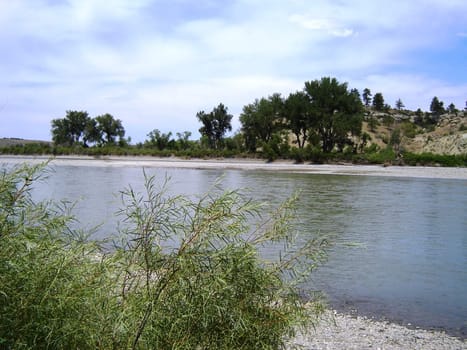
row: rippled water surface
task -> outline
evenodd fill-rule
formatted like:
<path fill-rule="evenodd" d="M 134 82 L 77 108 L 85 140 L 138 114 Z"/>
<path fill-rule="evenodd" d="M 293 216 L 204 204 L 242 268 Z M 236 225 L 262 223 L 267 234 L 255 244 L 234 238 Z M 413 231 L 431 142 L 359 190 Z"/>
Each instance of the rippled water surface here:
<path fill-rule="evenodd" d="M 332 235 L 334 244 L 330 252 L 329 261 L 314 274 L 309 287 L 325 290 L 333 307 L 411 324 L 415 326 L 444 328 L 465 338 L 467 325 L 467 180 L 457 180 L 326 175 L 292 174 L 240 170 L 146 169 L 148 173 L 163 179 L 167 173 L 172 179 L 170 183 L 171 192 L 192 195 L 207 192 L 218 177 L 223 176 L 222 186 L 226 188 L 243 188 L 247 194 L 258 200 L 279 203 L 296 191 L 300 191 L 299 215 L 301 222 L 301 235 L 319 233 Z M 97 236 L 104 237 L 115 232 L 116 222 L 115 213 L 121 206 L 119 191 L 131 184 L 137 190 L 143 190 L 143 172 L 140 167 L 86 166 L 71 166 L 57 165 L 47 182 L 39 184 L 34 193 L 37 198 L 46 198 L 78 200 L 76 213 L 81 223 L 88 227 L 102 224 Z"/>

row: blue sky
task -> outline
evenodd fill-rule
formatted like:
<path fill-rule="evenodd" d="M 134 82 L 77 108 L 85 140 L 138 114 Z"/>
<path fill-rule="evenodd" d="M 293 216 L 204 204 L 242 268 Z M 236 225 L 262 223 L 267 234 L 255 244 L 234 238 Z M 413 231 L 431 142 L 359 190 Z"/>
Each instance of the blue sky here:
<path fill-rule="evenodd" d="M 234 131 L 240 127 L 238 117 L 244 105 L 277 92 L 285 96 L 304 87 L 304 82 L 330 75 L 361 91 L 368 86 L 373 93 L 382 92 L 386 102 L 392 106 L 399 97 L 408 108 L 428 110 L 432 96 L 437 96 L 447 105 L 452 102 L 462 110 L 467 99 L 467 0 L 328 0 L 197 0 L 0 0 L 0 136 L 50 140 L 50 120 L 64 117 L 67 110 L 85 110 L 93 117 L 107 112 L 121 120 L 133 142 L 144 141 L 151 130 L 179 132 L 191 131 L 196 139 L 200 125 L 195 114 L 201 110 L 209 111 L 222 101 L 234 116 Z"/>

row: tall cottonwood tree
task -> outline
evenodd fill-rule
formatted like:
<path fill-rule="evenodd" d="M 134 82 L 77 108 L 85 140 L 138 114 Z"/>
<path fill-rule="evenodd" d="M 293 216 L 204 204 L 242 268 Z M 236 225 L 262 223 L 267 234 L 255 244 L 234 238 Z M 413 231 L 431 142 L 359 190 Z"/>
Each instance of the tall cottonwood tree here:
<path fill-rule="evenodd" d="M 116 119 L 110 114 L 106 113 L 106 114 L 98 116 L 95 119 L 97 123 L 97 129 L 100 135 L 100 144 L 115 144 L 118 137 L 121 141 L 125 134 L 125 130 L 120 119 Z"/>
<path fill-rule="evenodd" d="M 310 122 L 314 127 L 321 140 L 322 151 L 326 153 L 332 151 L 336 145 L 341 145 L 346 142 L 351 143 L 350 136 L 359 134 L 361 131 L 363 106 L 361 101 L 356 94 L 348 90 L 347 83 L 339 83 L 336 78 L 324 77 L 320 80 L 316 80 L 305 83 L 304 91 L 307 95 L 310 101 Z"/>
<path fill-rule="evenodd" d="M 223 139 L 227 131 L 231 131 L 232 129 L 231 121 L 233 117 L 232 115 L 228 113 L 228 108 L 221 103 L 210 112 L 211 113 L 206 113 L 203 111 L 198 112 L 196 116 L 203 126 L 198 131 L 207 139 L 210 148 L 218 149 L 221 147 Z"/>
<path fill-rule="evenodd" d="M 256 99 L 254 102 L 243 107 L 243 110 L 239 118 L 242 125 L 242 131 L 244 135 L 246 147 L 249 151 L 254 152 L 260 145 L 268 143 L 272 138 L 275 132 L 280 131 L 283 127 L 283 114 L 284 102 L 280 94 L 276 93 L 266 98 Z"/>
<path fill-rule="evenodd" d="M 308 137 L 308 131 L 311 126 L 309 118 L 310 104 L 308 96 L 302 91 L 298 91 L 290 94 L 284 102 L 284 107 L 283 114 L 287 124 L 287 126 L 295 136 L 295 142 L 299 148 L 303 148 Z"/>
<path fill-rule="evenodd" d="M 120 119 L 115 119 L 111 114 L 105 114 L 91 119 L 86 111 L 67 111 L 65 117 L 60 119 L 53 119 L 51 123 L 52 127 L 52 139 L 55 144 L 60 145 L 72 146 L 79 144 L 86 146 L 90 143 L 94 143 L 99 145 L 110 144 L 115 144 L 118 136 L 121 141 L 125 134 L 125 130 Z"/>
<path fill-rule="evenodd" d="M 53 119 L 51 123 L 52 127 L 52 140 L 57 144 L 72 146 L 72 145 L 80 143 L 83 139 L 85 132 L 86 127 L 90 119 L 87 112 L 83 111 L 70 111 L 66 111 L 66 117 L 59 119 Z"/>

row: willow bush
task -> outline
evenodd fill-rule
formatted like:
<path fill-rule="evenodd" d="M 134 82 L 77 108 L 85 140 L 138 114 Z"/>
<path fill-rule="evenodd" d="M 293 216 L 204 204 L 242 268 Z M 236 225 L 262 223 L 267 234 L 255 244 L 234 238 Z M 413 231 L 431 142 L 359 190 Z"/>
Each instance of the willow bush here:
<path fill-rule="evenodd" d="M 159 185 L 154 177 L 145 176 L 146 192 L 140 194 L 129 188 L 121 193 L 123 202 L 120 243 L 108 254 L 100 243 L 91 241 L 70 225 L 74 219 L 65 205 L 51 202 L 34 202 L 31 198 L 31 187 L 43 174 L 43 165 L 33 167 L 24 165 L 1 171 L 0 183 L 0 348 L 15 349 L 70 349 L 281 349 L 297 330 L 306 330 L 315 322 L 323 307 L 319 299 L 302 299 L 299 286 L 317 264 L 325 258 L 325 240 L 314 238 L 296 244 L 293 229 L 295 196 L 266 215 L 264 206 L 247 199 L 238 191 L 222 191 L 216 189 L 197 199 L 167 195 L 168 180 Z M 275 261 L 261 259 L 260 249 L 269 244 L 281 245 L 283 249 Z"/>

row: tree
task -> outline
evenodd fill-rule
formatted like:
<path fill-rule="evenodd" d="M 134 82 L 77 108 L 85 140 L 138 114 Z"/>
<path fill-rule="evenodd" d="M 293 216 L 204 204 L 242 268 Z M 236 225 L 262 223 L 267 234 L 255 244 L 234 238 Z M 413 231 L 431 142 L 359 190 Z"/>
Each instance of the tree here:
<path fill-rule="evenodd" d="M 430 106 L 430 110 L 432 113 L 434 115 L 438 117 L 442 114 L 445 113 L 444 104 L 444 102 L 440 101 L 435 95 L 432 100 Z"/>
<path fill-rule="evenodd" d="M 385 108 L 385 104 L 384 99 L 382 93 L 379 92 L 374 95 L 372 104 L 373 108 L 377 111 L 383 111 Z"/>
<path fill-rule="evenodd" d="M 340 84 L 336 78 L 325 77 L 320 80 L 316 80 L 305 83 L 305 91 L 310 101 L 310 119 L 320 137 L 322 145 L 323 152 L 331 152 L 337 143 L 342 144 L 343 141 L 350 142 L 349 135 L 355 135 L 361 132 L 363 106 L 361 100 L 356 97 L 356 95 L 348 90 L 347 83 Z"/>
<path fill-rule="evenodd" d="M 172 134 L 171 132 L 167 133 L 162 133 L 157 129 L 155 129 L 146 135 L 150 138 L 145 143 L 151 147 L 154 147 L 161 151 L 167 148 L 175 142 L 171 139 Z"/>
<path fill-rule="evenodd" d="M 365 88 L 362 95 L 363 101 L 366 107 L 369 107 L 372 101 L 372 95 L 370 90 L 371 89 Z"/>
<path fill-rule="evenodd" d="M 405 106 L 401 100 L 400 98 L 396 101 L 395 105 L 397 110 L 399 110 L 399 111 L 403 109 Z"/>
<path fill-rule="evenodd" d="M 459 110 L 455 107 L 454 103 L 451 103 L 448 107 L 448 112 L 451 114 L 456 114 Z"/>
<path fill-rule="evenodd" d="M 71 146 L 79 143 L 81 139 L 84 135 L 86 127 L 90 119 L 87 112 L 83 111 L 66 111 L 66 115 L 65 118 L 52 120 L 52 138 L 55 144 L 62 144 Z"/>
<path fill-rule="evenodd" d="M 52 132 L 52 138 L 53 142 L 57 145 L 69 145 L 71 146 L 73 142 L 70 134 L 69 121 L 65 118 L 61 118 L 63 119 L 54 119 L 51 121 L 52 129 L 51 134 Z"/>
<path fill-rule="evenodd" d="M 189 138 L 191 137 L 192 133 L 188 131 L 184 131 L 183 133 L 178 132 L 176 133 L 177 139 L 177 141 L 176 141 L 178 149 L 185 150 L 189 148 Z"/>
<path fill-rule="evenodd" d="M 299 148 L 303 148 L 305 143 L 307 140 L 307 131 L 309 127 L 309 117 L 308 117 L 310 106 L 310 102 L 306 94 L 302 91 L 290 94 L 288 98 L 284 101 L 284 116 L 286 120 L 287 125 L 295 136 L 296 140 L 295 142 Z"/>
<path fill-rule="evenodd" d="M 233 117 L 232 115 L 228 113 L 228 108 L 221 103 L 210 112 L 211 113 L 206 113 L 203 111 L 198 112 L 196 116 L 203 125 L 199 130 L 202 135 L 207 138 L 210 148 L 217 149 L 221 147 L 224 136 L 226 132 L 232 130 L 231 121 Z"/>
<path fill-rule="evenodd" d="M 102 115 L 95 118 L 97 125 L 97 129 L 100 134 L 100 144 L 110 144 L 112 145 L 116 143 L 116 138 L 119 137 L 120 141 L 124 137 L 125 133 L 121 120 L 115 118 L 111 115 L 107 113 L 107 114 Z"/>
<path fill-rule="evenodd" d="M 101 140 L 101 134 L 97 127 L 97 123 L 96 119 L 89 119 L 86 125 L 83 138 L 83 142 L 85 147 L 88 147 L 87 143 L 89 142 L 94 143 L 99 143 Z"/>
<path fill-rule="evenodd" d="M 281 130 L 283 126 L 283 114 L 284 102 L 280 94 L 276 93 L 266 98 L 257 99 L 251 104 L 244 106 L 239 119 L 242 125 L 242 131 L 244 135 L 247 149 L 251 152 L 255 152 L 259 145 L 268 143 L 271 139 L 273 134 L 277 131 Z"/>

